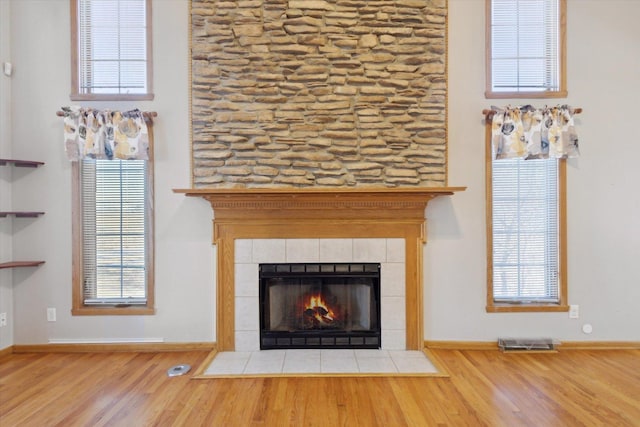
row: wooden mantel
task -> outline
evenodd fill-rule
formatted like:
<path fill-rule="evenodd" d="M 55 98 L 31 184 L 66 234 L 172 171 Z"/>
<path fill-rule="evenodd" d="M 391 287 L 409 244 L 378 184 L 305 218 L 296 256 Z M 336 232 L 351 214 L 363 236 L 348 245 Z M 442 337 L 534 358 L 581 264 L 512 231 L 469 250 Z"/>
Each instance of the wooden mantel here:
<path fill-rule="evenodd" d="M 336 238 L 404 238 L 406 261 L 406 295 L 407 349 L 421 349 L 423 341 L 423 246 L 426 241 L 425 221 L 425 208 L 431 199 L 465 190 L 465 187 L 411 188 L 369 188 L 347 189 L 321 188 L 306 189 L 272 188 L 233 189 L 228 188 L 186 189 L 174 189 L 174 192 L 206 199 L 211 205 L 214 212 L 213 227 L 213 243 L 217 245 L 217 347 L 219 351 L 232 351 L 235 347 L 234 313 L 235 290 L 234 279 L 235 239 Z"/>
<path fill-rule="evenodd" d="M 466 187 L 450 187 L 416 188 L 383 189 L 375 188 L 353 189 L 287 189 L 264 189 L 260 188 L 244 189 L 173 189 L 177 193 L 183 193 L 188 196 L 202 197 L 210 202 L 215 212 L 216 219 L 229 218 L 227 214 L 231 214 L 236 219 L 256 219 L 256 215 L 263 219 L 284 218 L 358 219 L 362 220 L 371 219 L 375 220 L 399 216 L 424 219 L 424 210 L 429 200 L 441 195 L 451 195 L 458 191 L 463 191 Z"/>

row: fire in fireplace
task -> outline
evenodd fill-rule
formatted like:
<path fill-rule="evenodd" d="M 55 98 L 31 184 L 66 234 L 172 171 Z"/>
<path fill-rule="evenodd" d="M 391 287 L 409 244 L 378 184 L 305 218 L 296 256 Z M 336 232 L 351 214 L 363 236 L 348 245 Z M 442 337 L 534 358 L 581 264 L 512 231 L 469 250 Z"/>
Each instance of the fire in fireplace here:
<path fill-rule="evenodd" d="M 307 348 L 381 348 L 380 311 L 380 263 L 288 263 L 286 264 L 260 264 L 260 282 L 259 294 L 260 302 L 260 349 Z"/>

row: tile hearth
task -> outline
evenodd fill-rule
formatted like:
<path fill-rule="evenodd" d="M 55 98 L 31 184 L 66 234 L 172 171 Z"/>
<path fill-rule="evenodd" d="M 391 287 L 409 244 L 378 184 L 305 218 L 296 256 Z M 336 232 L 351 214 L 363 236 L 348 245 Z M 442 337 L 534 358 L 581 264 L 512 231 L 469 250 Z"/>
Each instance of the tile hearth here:
<path fill-rule="evenodd" d="M 307 349 L 303 350 L 277 350 L 242 352 L 219 352 L 201 376 L 222 376 L 283 375 L 314 375 L 318 374 L 363 375 L 391 374 L 402 375 L 431 375 L 438 374 L 438 370 L 423 352 L 419 351 L 356 350 L 324 350 Z"/>

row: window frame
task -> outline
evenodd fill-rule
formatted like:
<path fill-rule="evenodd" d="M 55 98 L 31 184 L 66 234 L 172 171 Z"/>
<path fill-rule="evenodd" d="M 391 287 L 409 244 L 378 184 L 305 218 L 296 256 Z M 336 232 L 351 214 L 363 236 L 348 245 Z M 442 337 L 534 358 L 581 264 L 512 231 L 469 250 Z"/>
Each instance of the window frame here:
<path fill-rule="evenodd" d="M 145 220 L 146 244 L 146 304 L 129 305 L 113 304 L 93 304 L 89 305 L 84 303 L 83 236 L 82 184 L 81 179 L 81 160 L 72 162 L 72 311 L 72 315 L 150 315 L 155 314 L 154 269 L 154 191 L 153 144 L 149 145 L 149 158 L 146 169 L 147 191 L 145 195 L 145 203 L 147 207 Z M 149 139 L 153 142 L 152 126 L 149 126 Z"/>
<path fill-rule="evenodd" d="M 106 94 L 84 93 L 80 93 L 80 87 L 79 64 L 80 60 L 79 43 L 79 28 L 78 17 L 79 9 L 78 4 L 80 0 L 70 0 L 71 34 L 71 87 L 70 100 L 75 101 L 129 101 L 150 100 L 154 100 L 153 85 L 152 26 L 152 0 L 145 0 L 146 14 L 146 68 L 147 92 L 143 94 Z"/>
<path fill-rule="evenodd" d="M 567 84 L 566 65 L 567 60 L 566 51 L 566 0 L 558 0 L 559 14 L 558 30 L 559 46 L 558 56 L 559 66 L 559 89 L 556 91 L 547 90 L 543 91 L 520 91 L 496 92 L 492 90 L 492 0 L 485 0 L 485 64 L 486 68 L 485 75 L 486 79 L 485 98 L 490 99 L 512 99 L 531 98 L 535 99 L 546 98 L 563 98 L 568 96 Z"/>
<path fill-rule="evenodd" d="M 551 303 L 534 301 L 530 302 L 515 301 L 509 302 L 495 302 L 493 296 L 493 192 L 492 187 L 493 169 L 492 138 L 492 117 L 487 117 L 485 125 L 486 130 L 485 159 L 486 229 L 487 289 L 486 312 L 564 312 L 569 310 L 568 302 L 567 245 L 566 164 L 566 159 L 556 159 L 558 163 L 558 263 L 558 302 Z"/>

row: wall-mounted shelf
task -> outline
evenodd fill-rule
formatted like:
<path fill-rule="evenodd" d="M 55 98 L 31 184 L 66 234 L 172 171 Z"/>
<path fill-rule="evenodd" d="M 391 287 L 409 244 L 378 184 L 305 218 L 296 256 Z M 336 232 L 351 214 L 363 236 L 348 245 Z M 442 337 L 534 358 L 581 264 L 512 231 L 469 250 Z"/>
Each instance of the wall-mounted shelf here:
<path fill-rule="evenodd" d="M 5 159 L 0 159 L 0 166 L 12 165 L 16 167 L 36 168 L 44 164 L 44 162 L 27 160 Z M 45 261 L 9 261 L 0 263 L 0 269 L 12 268 L 35 267 L 39 266 L 45 263 Z M 0 219 L 9 216 L 13 216 L 16 218 L 34 218 L 44 214 L 44 212 L 34 211 L 0 211 Z"/>
<path fill-rule="evenodd" d="M 45 261 L 10 261 L 12 262 L 8 262 L 0 263 L 0 269 L 10 268 L 31 267 L 35 267 L 45 263 Z"/>
<path fill-rule="evenodd" d="M 11 164 L 17 167 L 28 167 L 35 168 L 41 165 L 44 165 L 44 162 L 34 161 L 25 160 L 7 159 L 0 159 L 0 166 L 4 166 L 8 164 Z"/>
<path fill-rule="evenodd" d="M 9 216 L 13 216 L 16 218 L 32 218 L 37 217 L 41 215 L 44 215 L 44 212 L 21 211 L 0 211 L 0 218 L 3 218 Z"/>

